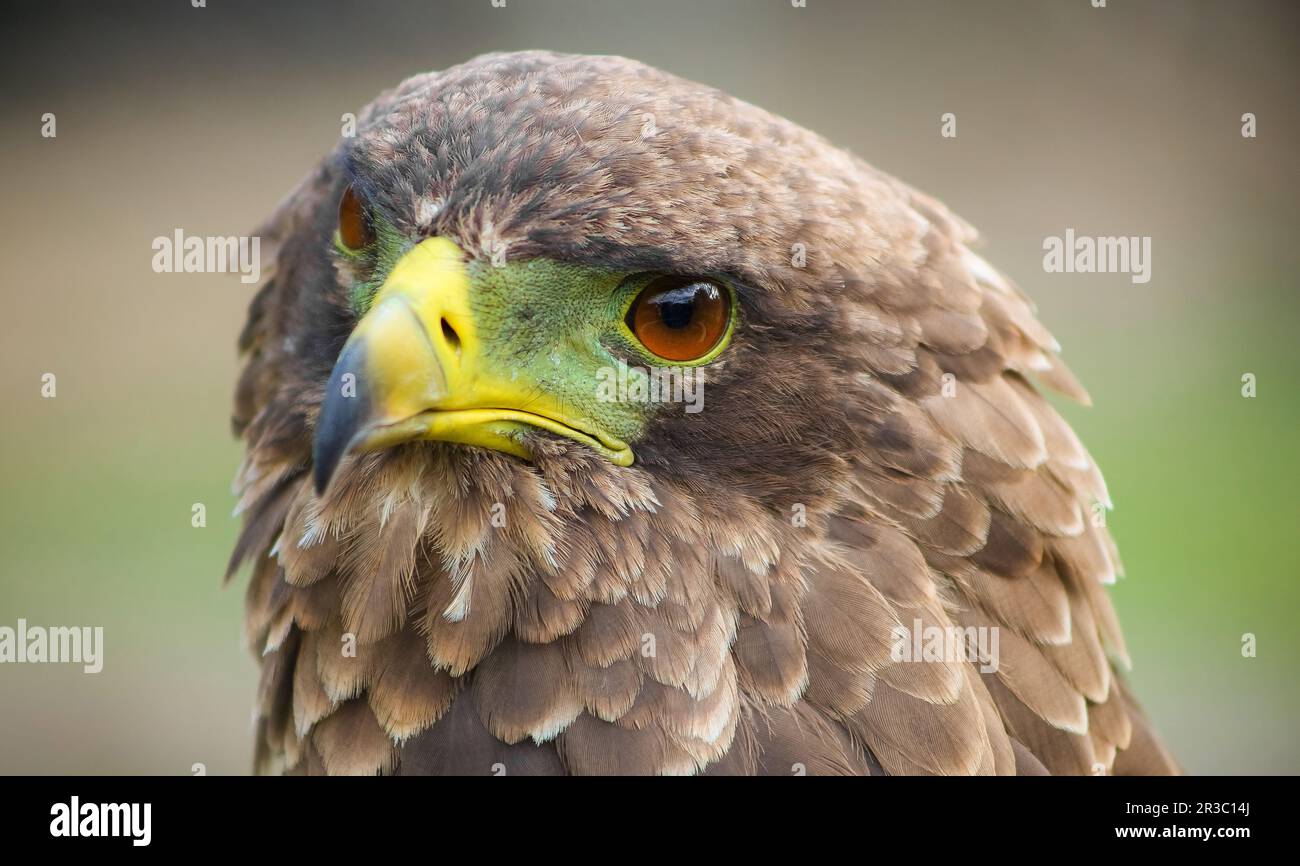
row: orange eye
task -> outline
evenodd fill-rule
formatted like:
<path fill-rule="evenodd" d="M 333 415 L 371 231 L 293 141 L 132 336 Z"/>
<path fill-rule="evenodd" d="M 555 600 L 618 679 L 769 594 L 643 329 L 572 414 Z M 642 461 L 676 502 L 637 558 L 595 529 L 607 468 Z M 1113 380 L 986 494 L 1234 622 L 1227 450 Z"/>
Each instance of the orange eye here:
<path fill-rule="evenodd" d="M 634 336 L 653 354 L 671 361 L 692 361 L 703 357 L 716 347 L 726 333 L 731 309 L 729 297 L 724 287 L 713 281 L 694 277 L 664 276 L 652 280 L 635 299 L 627 315 L 627 324 Z"/>
<path fill-rule="evenodd" d="M 349 184 L 344 192 L 339 204 L 338 223 L 338 232 L 341 243 L 350 250 L 359 251 L 373 243 L 376 238 L 373 226 L 360 199 Z"/>

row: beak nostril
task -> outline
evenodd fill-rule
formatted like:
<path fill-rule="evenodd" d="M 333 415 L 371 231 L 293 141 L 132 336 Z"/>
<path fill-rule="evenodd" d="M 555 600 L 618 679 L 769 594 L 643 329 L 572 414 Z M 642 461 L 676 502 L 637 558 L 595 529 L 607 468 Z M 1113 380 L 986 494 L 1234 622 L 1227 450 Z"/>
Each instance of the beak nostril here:
<path fill-rule="evenodd" d="M 441 321 L 441 329 L 443 337 L 446 341 L 458 355 L 460 351 L 460 339 L 457 333 L 447 320 L 444 317 Z"/>

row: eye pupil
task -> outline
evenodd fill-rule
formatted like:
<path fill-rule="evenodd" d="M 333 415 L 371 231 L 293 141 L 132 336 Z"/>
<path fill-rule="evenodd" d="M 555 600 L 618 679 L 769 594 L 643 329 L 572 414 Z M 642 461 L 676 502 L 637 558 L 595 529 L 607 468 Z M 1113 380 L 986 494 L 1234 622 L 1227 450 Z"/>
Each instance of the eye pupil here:
<path fill-rule="evenodd" d="M 634 301 L 628 315 L 627 323 L 634 336 L 652 353 L 668 360 L 681 361 L 696 360 L 708 354 L 725 335 L 730 317 L 730 302 L 724 288 L 710 280 L 677 276 L 667 276 L 651 280 Z"/>
<path fill-rule="evenodd" d="M 695 309 L 694 299 L 688 302 L 668 301 L 658 305 L 659 313 L 664 324 L 669 328 L 676 330 L 684 328 L 692 321 Z"/>

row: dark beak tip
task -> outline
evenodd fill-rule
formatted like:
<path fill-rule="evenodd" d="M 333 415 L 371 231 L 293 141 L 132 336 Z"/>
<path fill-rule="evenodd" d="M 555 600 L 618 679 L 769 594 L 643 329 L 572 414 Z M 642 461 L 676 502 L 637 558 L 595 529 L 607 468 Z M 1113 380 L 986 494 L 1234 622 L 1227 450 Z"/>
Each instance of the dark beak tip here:
<path fill-rule="evenodd" d="M 315 491 L 318 497 L 322 497 L 326 491 L 333 474 L 335 466 L 329 466 L 321 462 L 315 462 L 314 467 L 314 485 Z"/>
<path fill-rule="evenodd" d="M 324 495 L 338 467 L 346 453 L 348 443 L 347 439 L 336 439 L 330 436 L 323 436 L 318 432 L 313 449 L 313 474 L 315 490 L 318 496 Z"/>
<path fill-rule="evenodd" d="M 318 417 L 313 446 L 313 466 L 314 484 L 318 496 L 324 494 L 338 466 L 346 454 L 350 451 L 369 417 L 369 405 L 361 386 L 361 372 L 364 368 L 364 350 L 360 345 L 347 346 L 340 355 L 331 374 Z M 344 392 L 343 376 L 349 372 L 354 376 L 353 387 Z"/>

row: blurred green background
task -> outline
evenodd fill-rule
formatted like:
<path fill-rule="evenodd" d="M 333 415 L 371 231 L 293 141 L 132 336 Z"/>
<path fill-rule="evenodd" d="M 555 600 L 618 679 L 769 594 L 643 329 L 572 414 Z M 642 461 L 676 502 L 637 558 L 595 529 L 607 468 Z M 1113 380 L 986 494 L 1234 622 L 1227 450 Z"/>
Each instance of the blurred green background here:
<path fill-rule="evenodd" d="M 222 591 L 219 580 L 235 533 L 229 485 L 241 452 L 227 430 L 237 334 L 251 291 L 233 275 L 153 274 L 151 240 L 180 228 L 193 235 L 248 234 L 339 136 L 341 116 L 411 73 L 456 64 L 484 51 L 535 48 L 627 55 L 721 88 L 809 127 L 946 202 L 985 233 L 984 254 L 1032 294 L 1096 406 L 1062 408 L 1104 468 L 1118 509 L 1109 517 L 1129 571 L 1114 591 L 1136 665 L 1131 679 L 1180 759 L 1194 773 L 1300 772 L 1298 578 L 1300 375 L 1297 229 L 1297 7 L 1294 3 L 1222 2 L 963 2 L 684 2 L 513 1 L 301 3 L 172 0 L 152 3 L 16 2 L 6 9 L 0 125 L 4 266 L 0 352 L 0 624 L 103 625 L 107 664 L 95 677 L 71 665 L 0 665 L 0 773 L 186 773 L 199 761 L 212 773 L 247 772 L 255 666 L 240 645 L 242 581 Z M 1070 226 L 1081 235 L 1151 235 L 1152 281 L 1135 286 L 1126 275 L 1044 274 L 1041 242 Z M 957 114 L 958 138 L 939 137 L 942 113 Z M 57 374 L 57 398 L 41 399 L 41 374 Z M 1242 113 L 1257 114 L 1258 138 L 1240 136 Z M 39 136 L 43 113 L 57 115 L 57 139 Z M 191 528 L 192 504 L 207 506 L 207 528 Z M 1257 635 L 1258 657 L 1242 658 L 1242 634 Z M 1240 396 L 1242 374 L 1257 376 L 1258 397 Z"/>

